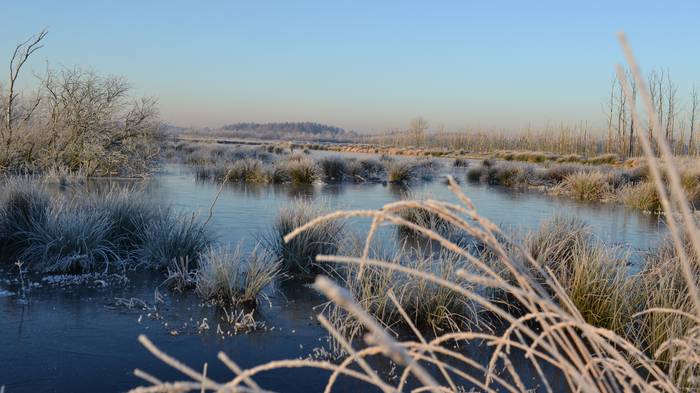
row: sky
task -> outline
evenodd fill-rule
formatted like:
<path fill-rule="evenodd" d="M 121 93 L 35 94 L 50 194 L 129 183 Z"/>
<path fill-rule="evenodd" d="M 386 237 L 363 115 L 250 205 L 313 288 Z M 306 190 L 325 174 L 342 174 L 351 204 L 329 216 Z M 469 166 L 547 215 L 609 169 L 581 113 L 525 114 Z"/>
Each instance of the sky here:
<path fill-rule="evenodd" d="M 614 34 L 626 31 L 643 69 L 666 68 L 677 85 L 682 99 L 696 82 L 700 84 L 700 22 L 700 1 L 362 1 L 175 1 L 171 0 L 71 1 L 3 0 L 0 22 L 0 62 L 8 61 L 15 44 L 46 27 L 49 32 L 44 45 L 29 65 L 29 69 L 40 74 L 48 61 L 53 68 L 79 66 L 102 74 L 123 76 L 131 83 L 134 95 L 158 97 L 161 120 L 180 126 L 213 127 L 241 121 L 316 121 L 362 132 L 378 132 L 393 128 L 405 128 L 416 115 L 426 118 L 432 127 L 513 130 L 559 123 L 602 122 L 605 102 L 616 64 L 624 61 Z M 29 87 L 34 80 L 31 72 L 24 73 L 21 83 Z"/>

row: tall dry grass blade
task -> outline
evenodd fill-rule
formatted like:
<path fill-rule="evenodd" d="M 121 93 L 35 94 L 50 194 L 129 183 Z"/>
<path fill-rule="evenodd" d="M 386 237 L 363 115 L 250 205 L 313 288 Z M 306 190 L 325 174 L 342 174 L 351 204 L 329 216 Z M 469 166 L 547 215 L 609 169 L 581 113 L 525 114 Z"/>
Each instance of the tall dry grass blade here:
<path fill-rule="evenodd" d="M 347 310 L 362 322 L 372 334 L 372 341 L 379 345 L 387 350 L 387 355 L 396 362 L 405 366 L 411 363 L 412 357 L 386 333 L 382 327 L 357 304 L 348 291 L 338 286 L 331 280 L 323 276 L 318 276 L 314 284 L 317 289 L 339 306 Z M 414 376 L 425 385 L 436 391 L 439 391 L 439 385 L 432 377 L 422 366 L 416 365 L 413 369 Z"/>
<path fill-rule="evenodd" d="M 388 385 L 386 385 L 366 361 L 363 357 L 359 356 L 348 341 L 340 334 L 324 316 L 319 314 L 317 318 L 320 323 L 324 327 L 349 355 L 348 358 L 354 359 L 370 378 L 375 381 L 376 385 L 381 387 L 382 391 L 387 392 L 396 392 L 397 390 Z M 324 390 L 325 393 L 330 393 L 334 383 L 341 370 L 345 368 L 345 364 L 341 364 L 339 369 L 333 373 L 333 374 L 329 379 L 325 389 Z"/>
<path fill-rule="evenodd" d="M 634 122 L 638 135 L 640 135 L 650 171 L 660 197 L 663 208 L 667 215 L 668 223 L 681 264 L 682 269 L 697 315 L 700 316 L 700 293 L 697 282 L 693 276 L 692 269 L 684 248 L 681 236 L 675 221 L 673 208 L 667 197 L 660 170 L 646 130 L 639 130 L 639 121 L 630 87 L 619 65 L 617 69 L 618 77 L 628 98 L 630 112 L 635 120 Z M 698 238 L 698 230 L 689 208 L 686 195 L 682 188 L 678 169 L 675 165 L 675 160 L 666 140 L 657 136 L 657 144 L 661 151 L 666 168 L 666 173 L 670 183 L 670 190 L 683 219 L 683 223 L 696 255 L 700 257 L 700 238 Z M 618 37 L 633 75 L 644 105 L 654 129 L 661 129 L 648 88 L 641 74 L 631 48 L 624 33 L 620 33 Z"/>

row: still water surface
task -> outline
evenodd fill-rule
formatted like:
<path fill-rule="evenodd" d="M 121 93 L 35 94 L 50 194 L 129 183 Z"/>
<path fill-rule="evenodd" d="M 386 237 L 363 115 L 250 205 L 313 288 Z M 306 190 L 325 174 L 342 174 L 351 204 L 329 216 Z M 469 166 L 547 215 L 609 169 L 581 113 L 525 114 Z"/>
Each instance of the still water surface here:
<path fill-rule="evenodd" d="M 182 377 L 152 357 L 136 340 L 138 334 L 146 334 L 163 350 L 197 368 L 207 361 L 210 375 L 221 381 L 232 376 L 215 358 L 219 351 L 225 352 L 245 368 L 275 359 L 306 357 L 325 344 L 325 333 L 316 322 L 314 307 L 325 301 L 306 286 L 292 283 L 284 286 L 283 296 L 272 297 L 271 305 L 262 306 L 257 316 L 267 327 L 248 334 L 222 337 L 214 331 L 220 316 L 215 308 L 201 308 L 194 296 L 173 294 L 164 289 L 159 291 L 165 302 L 156 304 L 154 289 L 163 278 L 154 272 L 132 275 L 128 284 L 94 288 L 78 287 L 58 290 L 44 286 L 33 290 L 28 304 L 19 303 L 14 295 L 0 296 L 0 386 L 5 385 L 6 392 L 67 391 L 73 392 L 124 391 L 140 383 L 133 375 L 133 369 L 138 367 L 166 380 Z M 555 215 L 575 215 L 585 220 L 602 240 L 641 253 L 658 243 L 664 229 L 657 218 L 613 204 L 590 204 L 534 193 L 462 182 L 462 189 L 472 200 L 480 213 L 505 228 L 524 230 L 536 228 L 541 222 Z M 382 184 L 332 184 L 298 188 L 286 185 L 271 187 L 232 185 L 225 187 L 213 211 L 211 226 L 220 244 L 235 243 L 242 239 L 251 248 L 256 237 L 270 228 L 279 209 L 300 196 L 321 199 L 335 209 L 374 209 L 405 195 L 405 190 Z M 169 164 L 164 172 L 145 183 L 146 191 L 164 205 L 172 205 L 183 211 L 197 211 L 205 217 L 218 189 L 216 184 L 197 182 L 188 167 Z M 314 370 L 295 369 L 263 374 L 255 379 L 264 388 L 287 392 L 321 391 L 328 375 Z M 457 202 L 441 180 L 448 172 L 463 180 L 465 171 L 450 169 L 434 181 L 415 185 L 410 192 L 417 197 L 427 196 Z M 117 298 L 139 298 L 156 310 L 131 309 L 114 305 Z M 343 380 L 336 391 L 357 391 L 362 387 L 351 381 Z M 476 359 L 486 359 L 487 354 L 478 346 L 464 348 Z M 198 327 L 205 317 L 211 329 L 198 334 Z M 369 223 L 361 222 L 352 227 L 359 231 Z M 0 290 L 8 285 L 0 280 Z M 0 277 L 8 276 L 8 272 L 0 272 Z"/>

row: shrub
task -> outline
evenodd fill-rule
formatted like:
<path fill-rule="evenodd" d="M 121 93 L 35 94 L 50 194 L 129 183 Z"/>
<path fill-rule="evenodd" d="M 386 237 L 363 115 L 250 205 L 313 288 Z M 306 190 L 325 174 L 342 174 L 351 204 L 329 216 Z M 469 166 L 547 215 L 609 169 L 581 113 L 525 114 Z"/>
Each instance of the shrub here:
<path fill-rule="evenodd" d="M 261 251 L 257 247 L 250 253 L 244 256 L 239 243 L 235 249 L 225 248 L 208 248 L 200 257 L 199 267 L 196 274 L 196 291 L 204 300 L 216 302 L 225 305 L 255 305 L 265 298 L 264 289 L 270 285 L 279 275 L 279 263 L 271 254 Z"/>

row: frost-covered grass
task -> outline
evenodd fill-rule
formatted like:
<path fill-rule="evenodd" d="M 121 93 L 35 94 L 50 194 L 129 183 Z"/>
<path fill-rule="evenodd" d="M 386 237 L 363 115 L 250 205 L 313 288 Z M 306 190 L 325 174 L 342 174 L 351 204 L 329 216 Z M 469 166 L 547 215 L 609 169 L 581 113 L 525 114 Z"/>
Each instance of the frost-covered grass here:
<path fill-rule="evenodd" d="M 196 273 L 196 291 L 203 299 L 225 305 L 256 305 L 268 296 L 264 291 L 280 276 L 280 263 L 272 254 L 259 247 L 247 254 L 243 252 L 240 244 L 233 248 L 209 248 L 201 255 L 198 269 Z"/>
<path fill-rule="evenodd" d="M 181 216 L 168 207 L 161 207 L 149 201 L 136 189 L 112 189 L 105 192 L 90 193 L 75 189 L 66 194 L 48 191 L 36 178 L 13 178 L 3 180 L 0 192 L 0 244 L 2 260 L 8 262 L 19 260 L 32 272 L 68 272 L 72 273 L 106 271 L 131 265 L 139 265 L 157 268 L 166 268 L 171 262 L 181 258 L 189 258 L 194 261 L 211 244 L 211 236 L 199 220 L 191 216 Z"/>
<path fill-rule="evenodd" d="M 280 260 L 285 271 L 295 274 L 307 275 L 317 273 L 322 270 L 315 260 L 316 256 L 320 254 L 333 254 L 337 251 L 344 232 L 344 225 L 336 221 L 319 225 L 288 242 L 283 241 L 284 236 L 327 211 L 324 203 L 316 201 L 299 199 L 287 207 L 281 209 L 271 231 L 266 236 L 264 242 L 266 246 Z"/>

